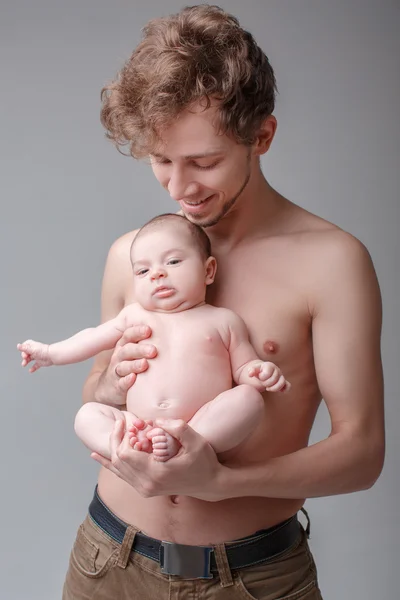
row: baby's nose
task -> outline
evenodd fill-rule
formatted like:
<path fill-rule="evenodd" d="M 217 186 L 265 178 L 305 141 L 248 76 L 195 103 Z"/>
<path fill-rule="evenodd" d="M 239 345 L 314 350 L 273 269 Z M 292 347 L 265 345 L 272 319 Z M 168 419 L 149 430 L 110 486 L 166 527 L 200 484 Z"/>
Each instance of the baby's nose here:
<path fill-rule="evenodd" d="M 152 278 L 153 280 L 157 280 L 161 278 L 165 277 L 165 270 L 161 268 L 156 268 L 158 269 L 154 269 L 152 273 Z"/>

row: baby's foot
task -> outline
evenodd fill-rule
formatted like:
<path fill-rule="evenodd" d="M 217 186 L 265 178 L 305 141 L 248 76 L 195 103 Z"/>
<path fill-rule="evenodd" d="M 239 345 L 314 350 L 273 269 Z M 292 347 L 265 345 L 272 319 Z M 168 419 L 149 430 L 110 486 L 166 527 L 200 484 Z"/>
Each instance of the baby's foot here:
<path fill-rule="evenodd" d="M 165 462 L 176 455 L 181 445 L 178 440 L 173 437 L 161 428 L 152 428 L 150 432 L 147 432 L 147 437 L 151 442 L 154 459 L 160 462 Z"/>
<path fill-rule="evenodd" d="M 153 429 L 153 421 L 147 421 L 140 419 L 136 419 L 133 423 L 128 429 L 128 435 L 131 447 L 136 450 L 143 451 L 148 453 L 152 453 L 152 446 L 151 441 L 147 438 L 147 433 Z"/>

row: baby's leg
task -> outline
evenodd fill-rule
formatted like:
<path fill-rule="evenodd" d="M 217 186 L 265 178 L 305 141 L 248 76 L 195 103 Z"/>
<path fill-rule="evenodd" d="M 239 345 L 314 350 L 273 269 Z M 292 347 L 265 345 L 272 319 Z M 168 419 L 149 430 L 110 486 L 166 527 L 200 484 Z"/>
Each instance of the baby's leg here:
<path fill-rule="evenodd" d="M 262 396 L 254 387 L 243 384 L 222 393 L 199 409 L 189 422 L 189 426 L 206 438 L 217 454 L 237 446 L 249 436 L 259 423 L 262 417 L 264 408 L 264 400 Z"/>
<path fill-rule="evenodd" d="M 222 393 L 199 409 L 189 422 L 190 426 L 207 440 L 214 449 L 217 454 L 233 448 L 243 442 L 259 423 L 263 413 L 264 405 L 264 399 L 258 391 L 251 386 L 243 384 Z M 154 428 L 147 437 L 152 440 L 154 458 L 164 462 L 175 455 L 180 447 L 179 443 L 161 428 Z"/>
<path fill-rule="evenodd" d="M 137 417 L 132 413 L 125 411 L 121 411 L 116 408 L 95 402 L 90 402 L 83 405 L 79 410 L 76 416 L 74 426 L 76 434 L 87 447 L 93 452 L 95 452 L 109 459 L 111 458 L 110 449 L 110 435 L 113 429 L 116 419 L 125 418 L 126 429 L 132 426 Z"/>

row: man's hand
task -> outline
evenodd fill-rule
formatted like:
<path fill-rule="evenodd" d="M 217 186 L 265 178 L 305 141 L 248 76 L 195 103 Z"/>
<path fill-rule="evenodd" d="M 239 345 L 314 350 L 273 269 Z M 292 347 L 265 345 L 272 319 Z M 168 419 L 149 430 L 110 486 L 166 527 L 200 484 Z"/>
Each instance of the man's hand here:
<path fill-rule="evenodd" d="M 90 454 L 95 460 L 132 486 L 143 498 L 165 495 L 180 495 L 189 496 L 208 501 L 217 501 L 223 499 L 223 492 L 220 483 L 220 475 L 226 468 L 218 462 L 217 456 L 207 441 L 182 420 L 156 420 L 156 425 L 161 427 L 180 442 L 182 446 L 176 456 L 166 462 L 159 462 L 154 459 L 153 455 L 133 449 L 130 445 L 129 438 L 125 429 L 125 423 L 122 419 L 117 421 L 110 438 L 111 461 L 95 453 Z"/>
<path fill-rule="evenodd" d="M 128 390 L 134 383 L 138 374 L 147 370 L 148 366 L 148 360 L 157 356 L 157 350 L 154 345 L 146 343 L 139 343 L 151 336 L 152 330 L 147 326 L 139 325 L 127 328 L 116 345 L 107 368 L 100 377 L 95 393 L 95 399 L 99 402 L 103 402 L 109 404 L 111 399 L 113 404 L 118 405 L 124 405 L 126 401 L 126 394 Z"/>

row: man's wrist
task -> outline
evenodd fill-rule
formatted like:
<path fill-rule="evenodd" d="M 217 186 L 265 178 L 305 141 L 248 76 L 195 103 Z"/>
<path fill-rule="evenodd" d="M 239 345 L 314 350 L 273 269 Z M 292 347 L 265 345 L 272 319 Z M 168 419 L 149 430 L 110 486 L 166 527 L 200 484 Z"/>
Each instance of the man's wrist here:
<path fill-rule="evenodd" d="M 237 467 L 230 467 L 221 463 L 214 479 L 213 486 L 213 501 L 220 501 L 248 495 L 249 494 L 243 493 L 243 483 L 240 476 L 242 471 Z"/>

